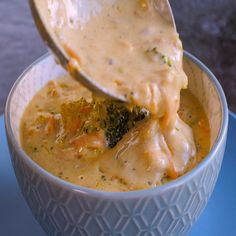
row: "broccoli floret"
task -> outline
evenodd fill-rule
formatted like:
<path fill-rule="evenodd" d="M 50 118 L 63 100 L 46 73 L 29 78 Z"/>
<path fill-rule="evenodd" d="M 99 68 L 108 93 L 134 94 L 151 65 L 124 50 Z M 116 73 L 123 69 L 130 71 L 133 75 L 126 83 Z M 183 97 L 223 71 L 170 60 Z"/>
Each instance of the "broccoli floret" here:
<path fill-rule="evenodd" d="M 142 120 L 149 115 L 149 111 L 144 108 L 141 108 L 135 105 L 132 109 L 128 109 L 123 103 L 113 102 L 115 101 L 110 101 L 105 103 L 106 109 L 106 116 L 104 120 L 102 122 L 102 126 L 105 131 L 105 134 L 107 142 L 109 148 L 113 148 L 122 138 L 132 127 L 134 127 L 135 123 Z"/>
<path fill-rule="evenodd" d="M 107 100 L 101 102 L 95 100 L 91 102 L 86 101 L 83 97 L 81 99 L 67 103 L 61 105 L 61 112 L 64 128 L 66 132 L 72 135 L 81 135 L 85 133 L 89 134 L 90 133 L 104 131 L 106 141 L 109 148 L 113 148 L 132 127 L 138 122 L 146 118 L 149 114 L 148 110 L 135 106 L 129 109 L 124 103 L 120 103 L 115 101 Z"/>
<path fill-rule="evenodd" d="M 124 106 L 118 103 L 116 103 L 110 102 L 109 104 L 108 102 L 106 109 L 107 113 L 106 117 L 104 121 L 105 125 L 105 134 L 107 142 L 109 147 L 112 148 L 120 141 L 124 134 L 128 132 L 129 130 L 129 122 L 130 114 L 128 109 Z"/>

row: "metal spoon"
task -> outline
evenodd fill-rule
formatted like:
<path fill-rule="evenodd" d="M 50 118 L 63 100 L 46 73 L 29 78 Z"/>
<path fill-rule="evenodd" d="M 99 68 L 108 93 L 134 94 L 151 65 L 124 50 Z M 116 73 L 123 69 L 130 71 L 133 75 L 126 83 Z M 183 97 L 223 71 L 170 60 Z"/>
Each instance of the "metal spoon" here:
<path fill-rule="evenodd" d="M 68 71 L 68 66 L 71 62 L 71 58 L 65 51 L 63 47 L 57 37 L 55 33 L 51 28 L 45 16 L 45 8 L 47 8 L 47 0 L 41 1 L 43 0 L 29 0 L 31 10 L 35 23 L 40 34 L 43 39 L 49 48 L 57 58 L 59 63 Z M 108 97 L 112 99 L 118 100 L 126 103 L 126 98 L 121 95 L 111 93 L 108 88 L 103 87 L 80 69 L 80 70 L 73 69 L 73 71 L 69 71 L 73 78 L 82 84 L 90 90 L 98 94 L 99 95 Z M 161 15 L 172 25 L 175 30 L 176 28 L 175 21 L 173 15 L 170 4 L 169 5 L 169 0 L 154 0 L 154 4 L 155 8 L 158 12 Z"/>

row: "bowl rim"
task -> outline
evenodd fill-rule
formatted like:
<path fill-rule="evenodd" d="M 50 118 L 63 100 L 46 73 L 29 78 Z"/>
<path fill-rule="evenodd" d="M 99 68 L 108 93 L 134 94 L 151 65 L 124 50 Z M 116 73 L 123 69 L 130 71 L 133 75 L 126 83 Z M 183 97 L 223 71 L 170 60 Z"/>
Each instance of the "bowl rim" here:
<path fill-rule="evenodd" d="M 14 84 L 12 88 L 9 93 L 6 104 L 5 109 L 4 117 L 5 121 L 5 127 L 8 138 L 8 143 L 11 143 L 15 148 L 16 153 L 18 158 L 22 158 L 25 163 L 37 173 L 43 176 L 43 178 L 56 185 L 68 190 L 77 192 L 81 194 L 86 195 L 92 196 L 97 198 L 112 199 L 124 199 L 141 198 L 154 195 L 161 194 L 170 189 L 183 185 L 190 180 L 209 164 L 217 155 L 216 154 L 220 148 L 223 144 L 227 134 L 228 122 L 228 110 L 227 101 L 225 95 L 221 86 L 219 82 L 215 76 L 206 65 L 205 65 L 198 59 L 187 51 L 184 51 L 184 57 L 186 58 L 198 66 L 202 70 L 206 73 L 209 78 L 213 83 L 219 96 L 221 105 L 222 113 L 222 118 L 220 131 L 216 140 L 211 150 L 201 163 L 200 163 L 190 171 L 182 176 L 178 177 L 177 179 L 160 186 L 154 188 L 124 192 L 111 192 L 98 190 L 85 187 L 70 183 L 61 179 L 50 173 L 41 167 L 28 156 L 20 146 L 16 138 L 13 133 L 11 125 L 10 107 L 13 95 L 16 89 L 20 83 L 31 69 L 41 63 L 52 55 L 49 53 L 45 54 L 31 64 L 19 77 Z"/>

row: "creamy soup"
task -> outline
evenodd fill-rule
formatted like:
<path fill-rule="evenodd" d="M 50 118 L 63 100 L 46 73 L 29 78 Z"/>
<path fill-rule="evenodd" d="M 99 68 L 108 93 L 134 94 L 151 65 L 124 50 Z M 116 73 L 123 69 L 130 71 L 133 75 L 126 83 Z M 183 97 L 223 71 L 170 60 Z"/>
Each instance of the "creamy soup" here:
<path fill-rule="evenodd" d="M 22 122 L 22 141 L 24 149 L 35 161 L 49 171 L 62 178 L 79 185 L 110 191 L 126 191 L 153 187 L 180 176 L 197 164 L 209 152 L 209 126 L 203 110 L 195 98 L 188 92 L 183 92 L 179 115 L 180 97 L 181 89 L 187 89 L 187 77 L 182 68 L 183 49 L 178 35 L 173 27 L 157 11 L 155 1 L 151 0 L 100 0 L 93 6 L 94 1 L 70 0 L 65 1 L 59 0 L 45 1 L 38 2 L 42 4 L 48 3 L 48 21 L 71 59 L 68 65 L 68 70 L 73 73 L 74 69 L 81 70 L 94 79 L 98 83 L 107 88 L 114 93 L 124 96 L 127 100 L 128 104 L 122 104 L 100 98 L 95 94 L 91 94 L 84 88 L 67 78 L 62 81 L 49 83 L 33 100 L 25 112 Z M 81 3 L 86 4 L 86 8 L 81 11 Z"/>
<path fill-rule="evenodd" d="M 196 144 L 197 152 L 184 167 L 181 173 L 176 174 L 174 170 L 174 163 L 169 154 L 168 167 L 165 167 L 165 160 L 161 156 L 163 152 L 168 150 L 168 147 L 159 149 L 159 153 L 155 148 L 153 153 L 150 145 L 155 145 L 157 137 L 155 126 L 150 117 L 137 122 L 135 126 L 131 128 L 113 148 L 107 147 L 105 133 L 102 128 L 92 129 L 97 116 L 91 123 L 89 119 L 83 120 L 83 116 L 95 116 L 93 111 L 96 110 L 94 106 L 90 107 L 90 102 L 93 100 L 90 92 L 68 77 L 54 81 L 50 81 L 33 99 L 27 108 L 22 118 L 21 133 L 21 137 L 23 148 L 30 157 L 43 168 L 55 175 L 74 184 L 107 191 L 126 191 L 149 188 L 160 185 L 185 173 L 186 171 L 190 170 L 208 154 L 210 145 L 210 136 L 209 124 L 203 109 L 195 97 L 187 90 L 182 91 L 181 96 L 181 102 L 179 112 L 180 117 L 193 129 L 194 139 Z M 99 123 L 106 119 L 106 114 L 99 111 Z M 181 132 L 177 126 L 173 132 Z M 87 103 L 82 102 L 81 97 L 85 98 Z"/>

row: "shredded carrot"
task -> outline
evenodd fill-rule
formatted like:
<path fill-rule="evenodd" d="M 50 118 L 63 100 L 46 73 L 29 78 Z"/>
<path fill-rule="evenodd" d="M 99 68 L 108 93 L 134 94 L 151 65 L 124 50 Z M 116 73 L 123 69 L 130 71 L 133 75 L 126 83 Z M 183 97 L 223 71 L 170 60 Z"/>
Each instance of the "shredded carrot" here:
<path fill-rule="evenodd" d="M 210 131 L 210 130 L 206 123 L 204 119 L 200 119 L 198 122 L 198 124 L 199 128 L 200 128 L 206 132 L 209 133 Z"/>
<path fill-rule="evenodd" d="M 88 114 L 92 111 L 92 107 L 90 106 L 85 106 L 80 109 L 80 113 L 87 114 Z"/>
<path fill-rule="evenodd" d="M 118 86 L 121 86 L 122 84 L 123 83 L 119 80 L 115 80 L 115 84 Z"/>
<path fill-rule="evenodd" d="M 147 0 L 139 0 L 139 3 L 142 8 L 147 8 L 148 6 Z"/>
<path fill-rule="evenodd" d="M 56 83 L 54 81 L 50 81 L 48 84 L 49 88 L 48 86 L 48 94 L 50 97 L 54 97 L 59 95 L 58 92 Z"/>
<path fill-rule="evenodd" d="M 95 133 L 81 135 L 81 136 L 71 141 L 72 146 L 78 148 L 78 149 L 83 148 L 104 148 L 106 144 L 105 145 L 105 140 L 103 136 L 100 134 L 96 132 L 93 132 Z"/>
<path fill-rule="evenodd" d="M 167 172 L 167 176 L 171 178 L 172 179 L 176 179 L 178 177 L 178 173 L 176 172 L 173 160 L 172 160 L 170 156 L 168 160 L 169 162 L 169 168 Z"/>
<path fill-rule="evenodd" d="M 160 120 L 161 127 L 164 129 L 166 129 L 166 126 L 167 128 L 170 122 L 170 115 L 166 112 L 162 118 Z"/>
<path fill-rule="evenodd" d="M 69 71 L 72 75 L 79 71 L 80 70 L 80 66 L 79 66 L 81 62 L 81 60 L 78 54 L 71 48 L 67 45 L 68 44 L 63 43 L 64 50 L 65 50 L 68 55 L 69 55 L 70 59 L 67 66 L 67 71 Z"/>
<path fill-rule="evenodd" d="M 81 62 L 81 60 L 77 53 L 70 48 L 67 44 L 63 44 L 63 46 L 65 50 L 70 57 L 74 59 L 79 63 Z"/>
<path fill-rule="evenodd" d="M 51 134 L 55 132 L 56 128 L 56 121 L 54 117 L 52 115 L 48 120 L 48 121 L 45 127 L 46 134 L 50 135 Z"/>
<path fill-rule="evenodd" d="M 27 132 L 28 136 L 31 137 L 37 135 L 39 132 L 39 130 L 34 127 L 32 127 L 28 129 Z"/>
<path fill-rule="evenodd" d="M 69 57 L 75 59 L 79 64 L 81 61 L 81 60 L 78 54 L 66 44 L 64 42 L 63 46 L 66 52 L 69 56 Z"/>
<path fill-rule="evenodd" d="M 58 96 L 58 93 L 56 89 L 53 89 L 49 92 L 49 96 L 52 97 Z"/>
<path fill-rule="evenodd" d="M 69 133 L 71 134 L 75 134 L 77 130 L 80 130 L 82 126 L 82 124 L 81 120 L 77 119 L 79 120 L 76 120 L 76 122 L 74 122 L 70 125 L 69 129 Z"/>

